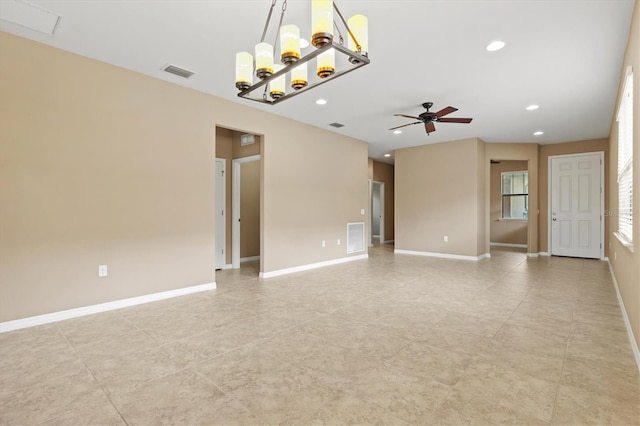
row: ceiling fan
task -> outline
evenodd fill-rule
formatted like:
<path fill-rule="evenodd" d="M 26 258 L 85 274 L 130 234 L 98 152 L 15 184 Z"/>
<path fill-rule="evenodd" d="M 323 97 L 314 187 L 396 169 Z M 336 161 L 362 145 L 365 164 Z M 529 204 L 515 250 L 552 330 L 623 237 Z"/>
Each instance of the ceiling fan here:
<path fill-rule="evenodd" d="M 463 123 L 467 124 L 471 122 L 473 118 L 448 118 L 443 117 L 459 109 L 449 106 L 437 112 L 433 112 L 429 111 L 433 104 L 432 102 L 427 102 L 422 104 L 422 105 L 427 111 L 417 116 L 418 117 L 402 114 L 393 114 L 397 116 L 420 120 L 415 122 L 391 128 L 390 130 L 398 129 L 399 128 L 417 124 L 424 123 L 426 132 L 428 134 L 436 131 L 434 122 L 445 123 Z"/>

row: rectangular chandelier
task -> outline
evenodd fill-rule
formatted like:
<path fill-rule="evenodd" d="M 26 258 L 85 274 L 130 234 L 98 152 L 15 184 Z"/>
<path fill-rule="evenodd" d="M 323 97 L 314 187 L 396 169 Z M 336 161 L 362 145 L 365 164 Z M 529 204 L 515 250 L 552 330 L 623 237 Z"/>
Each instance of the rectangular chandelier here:
<path fill-rule="evenodd" d="M 281 25 L 287 6 L 287 0 L 283 2 L 278 34 L 273 45 L 264 42 L 276 0 L 272 0 L 260 43 L 255 46 L 255 58 L 248 52 L 240 52 L 236 54 L 236 87 L 240 90 L 239 97 L 267 104 L 273 105 L 312 89 L 370 63 L 368 56 L 368 19 L 362 15 L 354 15 L 346 22 L 333 0 L 311 0 L 312 18 L 312 32 L 311 43 L 316 49 L 301 57 L 300 32 L 296 25 Z M 337 14 L 348 39 L 347 47 L 344 44 L 344 38 L 338 24 L 333 17 L 334 9 Z M 308 70 L 310 61 L 316 59 L 315 77 L 309 79 Z M 278 47 L 279 42 L 281 64 L 274 63 L 274 47 Z M 337 41 L 334 35 L 334 27 L 338 34 Z M 254 72 L 259 82 L 254 82 Z M 336 62 L 342 68 L 337 70 Z"/>

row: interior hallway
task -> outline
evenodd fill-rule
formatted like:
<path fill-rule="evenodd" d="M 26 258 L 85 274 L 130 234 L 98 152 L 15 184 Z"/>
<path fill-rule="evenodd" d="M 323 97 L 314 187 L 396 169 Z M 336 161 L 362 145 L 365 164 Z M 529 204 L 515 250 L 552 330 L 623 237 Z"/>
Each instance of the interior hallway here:
<path fill-rule="evenodd" d="M 521 253 L 493 249 L 491 258 L 476 263 L 393 254 L 391 244 L 372 247 L 369 259 L 266 280 L 257 279 L 257 263 L 218 273 L 216 290 L 0 335 L 0 424 L 332 424 L 355 423 L 402 424 L 493 424 L 498 423 L 553 424 L 640 424 L 640 380 L 606 262 L 564 258 L 527 258 Z"/>

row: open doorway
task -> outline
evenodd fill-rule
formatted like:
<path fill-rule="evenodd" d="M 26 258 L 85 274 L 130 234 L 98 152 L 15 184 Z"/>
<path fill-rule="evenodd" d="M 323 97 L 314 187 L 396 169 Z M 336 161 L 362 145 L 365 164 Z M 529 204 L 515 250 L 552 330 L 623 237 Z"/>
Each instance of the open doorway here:
<path fill-rule="evenodd" d="M 528 246 L 529 189 L 529 183 L 528 160 L 509 160 L 491 159 L 490 164 L 490 247 L 505 247 L 515 249 L 526 250 Z"/>
<path fill-rule="evenodd" d="M 233 169 L 232 198 L 232 268 L 236 269 L 241 267 L 241 263 L 260 261 L 260 179 L 261 159 L 260 154 L 246 157 L 232 159 Z"/>
<path fill-rule="evenodd" d="M 368 226 L 367 234 L 369 246 L 388 244 L 390 245 L 394 243 L 394 180 L 395 168 L 393 164 L 383 163 L 369 158 L 368 199 L 368 212 L 367 216 Z"/>
<path fill-rule="evenodd" d="M 262 176 L 261 158 L 262 144 L 262 136 L 216 126 L 216 269 L 226 270 L 237 269 L 246 264 L 252 275 L 258 276 L 260 270 L 259 263 L 261 257 L 260 196 Z M 216 280 L 224 280 L 225 274 L 219 274 Z M 219 216 L 224 216 L 224 226 L 221 220 Z"/>

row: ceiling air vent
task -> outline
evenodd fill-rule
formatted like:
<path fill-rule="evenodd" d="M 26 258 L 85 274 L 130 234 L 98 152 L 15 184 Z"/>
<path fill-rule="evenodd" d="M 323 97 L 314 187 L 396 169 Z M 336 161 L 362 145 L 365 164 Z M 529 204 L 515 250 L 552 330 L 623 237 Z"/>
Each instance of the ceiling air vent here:
<path fill-rule="evenodd" d="M 346 125 L 336 122 L 332 123 L 329 124 L 329 125 L 336 128 L 340 128 L 345 126 Z"/>
<path fill-rule="evenodd" d="M 190 78 L 193 74 L 194 76 L 194 72 L 172 65 L 168 65 L 163 68 L 163 71 L 179 76 L 185 78 Z"/>

